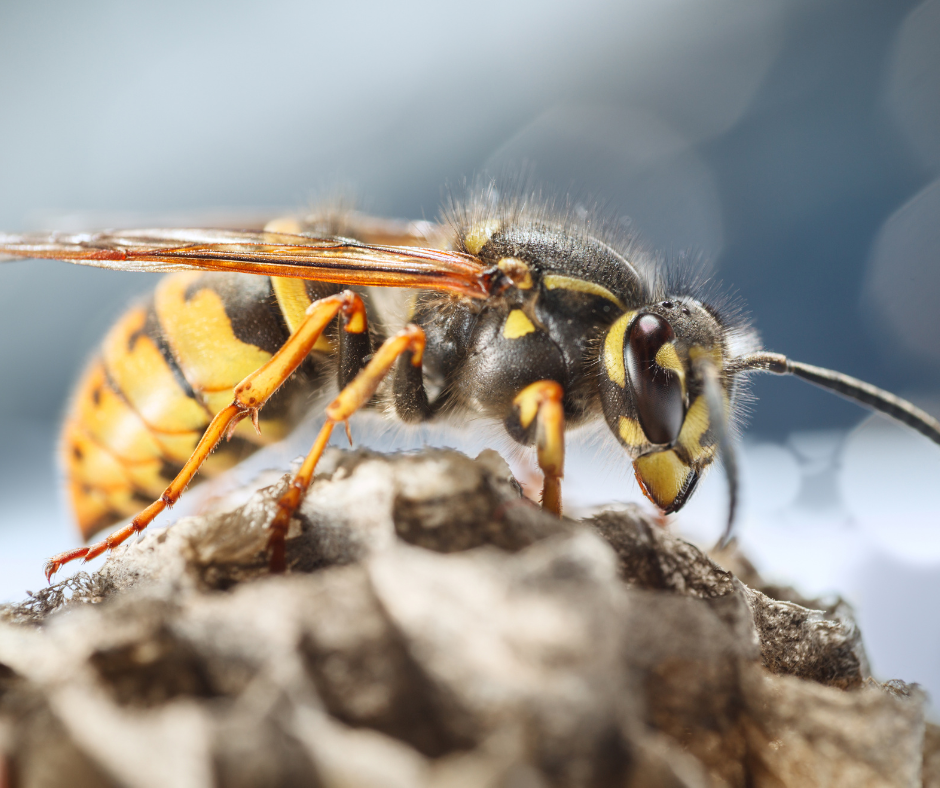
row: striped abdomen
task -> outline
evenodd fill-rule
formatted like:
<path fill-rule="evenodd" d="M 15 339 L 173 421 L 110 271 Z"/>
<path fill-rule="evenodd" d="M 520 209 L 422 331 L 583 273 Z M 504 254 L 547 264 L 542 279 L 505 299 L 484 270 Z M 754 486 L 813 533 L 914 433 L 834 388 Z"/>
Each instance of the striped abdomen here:
<path fill-rule="evenodd" d="M 223 273 L 179 273 L 163 278 L 150 302 L 128 310 L 108 334 L 98 356 L 91 362 L 77 390 L 63 429 L 62 443 L 70 501 L 83 536 L 130 516 L 160 496 L 170 480 L 189 457 L 213 415 L 232 401 L 232 388 L 269 359 L 286 340 L 312 301 L 338 289 L 322 283 Z M 309 390 L 324 380 L 333 343 L 324 335 L 304 365 L 261 411 L 261 438 L 248 421 L 241 422 L 229 444 L 223 443 L 203 468 L 210 474 L 230 466 L 260 445 L 282 437 L 302 414 Z"/>

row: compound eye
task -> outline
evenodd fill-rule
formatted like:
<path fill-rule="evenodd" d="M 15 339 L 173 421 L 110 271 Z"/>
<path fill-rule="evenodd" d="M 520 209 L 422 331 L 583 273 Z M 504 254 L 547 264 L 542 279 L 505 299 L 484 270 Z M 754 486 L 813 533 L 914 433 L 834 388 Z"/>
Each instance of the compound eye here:
<path fill-rule="evenodd" d="M 666 320 L 654 314 L 647 313 L 639 316 L 630 328 L 625 354 L 625 364 L 634 393 L 639 422 L 648 440 L 656 444 L 673 444 L 678 437 L 685 416 L 684 397 L 681 374 L 678 368 L 678 359 L 673 348 L 666 345 L 676 338 L 674 330 Z M 675 362 L 669 366 L 661 365 L 669 361 Z"/>

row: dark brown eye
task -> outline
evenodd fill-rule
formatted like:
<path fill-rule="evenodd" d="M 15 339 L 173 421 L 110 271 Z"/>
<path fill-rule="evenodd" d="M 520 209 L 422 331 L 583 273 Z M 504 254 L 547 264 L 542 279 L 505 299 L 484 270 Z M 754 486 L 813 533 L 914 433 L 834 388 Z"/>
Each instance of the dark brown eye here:
<path fill-rule="evenodd" d="M 685 415 L 684 399 L 681 378 L 675 370 L 662 367 L 656 363 L 656 356 L 662 346 L 676 338 L 670 323 L 655 314 L 643 314 L 636 319 L 630 329 L 625 351 L 625 364 L 634 393 L 640 425 L 650 442 L 658 444 L 673 444 L 678 437 Z"/>

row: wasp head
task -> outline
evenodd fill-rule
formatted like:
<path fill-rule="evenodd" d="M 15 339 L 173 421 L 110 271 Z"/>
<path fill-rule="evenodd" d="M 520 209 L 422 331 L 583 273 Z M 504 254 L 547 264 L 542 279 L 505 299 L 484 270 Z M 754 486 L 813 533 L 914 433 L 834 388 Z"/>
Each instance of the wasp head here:
<path fill-rule="evenodd" d="M 705 469 L 714 461 L 731 415 L 734 377 L 723 373 L 728 355 L 726 332 L 716 316 L 693 298 L 668 300 L 624 314 L 615 321 L 604 336 L 600 351 L 600 392 L 604 413 L 611 430 L 632 456 L 636 477 L 644 493 L 666 513 L 679 510 L 690 496 Z"/>

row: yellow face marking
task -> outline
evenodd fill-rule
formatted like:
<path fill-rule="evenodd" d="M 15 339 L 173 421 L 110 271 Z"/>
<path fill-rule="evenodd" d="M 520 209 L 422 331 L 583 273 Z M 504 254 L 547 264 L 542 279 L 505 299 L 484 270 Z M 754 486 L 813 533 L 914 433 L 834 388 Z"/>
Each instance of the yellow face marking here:
<path fill-rule="evenodd" d="M 493 235 L 499 230 L 500 226 L 498 220 L 492 219 L 474 225 L 464 236 L 464 244 L 469 253 L 474 255 L 478 254 Z"/>
<path fill-rule="evenodd" d="M 638 421 L 627 417 L 621 416 L 619 422 L 618 429 L 620 437 L 627 446 L 640 448 L 648 444 L 648 440 L 645 435 Z"/>
<path fill-rule="evenodd" d="M 545 287 L 550 290 L 555 289 L 562 289 L 575 291 L 598 296 L 607 299 L 622 309 L 625 305 L 610 291 L 598 284 L 577 278 L 554 274 L 544 275 L 542 280 Z"/>
<path fill-rule="evenodd" d="M 603 361 L 605 370 L 609 378 L 621 388 L 625 387 L 626 379 L 624 360 L 624 342 L 626 330 L 637 313 L 635 310 L 623 315 L 617 319 L 608 331 L 604 344 Z"/>
<path fill-rule="evenodd" d="M 533 281 L 529 267 L 525 262 L 517 258 L 508 257 L 502 259 L 497 263 L 497 267 L 514 283 L 517 288 L 524 290 L 531 289 L 533 285 Z"/>
<path fill-rule="evenodd" d="M 687 464 L 682 461 L 674 451 L 668 450 L 642 456 L 634 462 L 636 473 L 647 494 L 656 505 L 665 510 L 673 505 L 684 487 L 692 471 Z"/>
<path fill-rule="evenodd" d="M 704 397 L 700 397 L 690 407 L 683 428 L 678 439 L 680 443 L 693 458 L 711 459 L 717 451 L 717 446 L 702 447 L 700 441 L 710 424 L 710 418 Z M 697 345 L 689 348 L 689 357 L 693 362 L 703 358 L 708 358 L 718 371 L 722 370 L 724 359 L 720 346 L 716 346 L 707 349 Z M 724 386 L 720 386 L 726 421 L 729 417 L 731 407 L 728 393 Z"/>
<path fill-rule="evenodd" d="M 195 272 L 169 276 L 161 281 L 155 294 L 155 307 L 166 338 L 186 379 L 195 391 L 208 395 L 218 392 L 226 392 L 224 406 L 232 401 L 232 389 L 248 375 L 261 367 L 272 357 L 270 353 L 238 339 L 234 333 L 222 300 L 216 292 L 207 288 L 199 290 L 187 300 L 186 289 L 202 275 Z M 207 402 L 214 413 L 215 402 Z"/>
<path fill-rule="evenodd" d="M 513 309 L 509 314 L 504 325 L 503 336 L 508 339 L 516 339 L 535 331 L 535 326 L 522 310 L 518 309 Z"/>
<path fill-rule="evenodd" d="M 156 344 L 149 336 L 140 333 L 146 321 L 145 309 L 138 308 L 130 310 L 109 333 L 104 342 L 103 351 L 105 366 L 110 378 L 147 425 L 153 430 L 174 434 L 199 432 L 208 424 L 210 415 L 201 404 L 186 395 Z M 188 459 L 188 453 L 182 460 Z"/>
<path fill-rule="evenodd" d="M 714 447 L 702 447 L 700 441 L 709 428 L 710 420 L 707 402 L 704 396 L 698 396 L 689 407 L 678 438 L 679 445 L 694 459 L 708 455 L 708 450 L 714 451 Z"/>
<path fill-rule="evenodd" d="M 654 360 L 657 365 L 664 369 L 667 369 L 675 373 L 679 378 L 684 397 L 686 391 L 685 376 L 685 369 L 679 357 L 674 342 L 669 342 L 663 344 L 656 353 Z"/>
<path fill-rule="evenodd" d="M 675 345 L 671 342 L 667 342 L 660 347 L 655 356 L 655 363 L 662 368 L 671 370 L 677 373 L 680 377 L 684 378 L 684 368 L 676 351 Z"/>
<path fill-rule="evenodd" d="M 724 361 L 722 352 L 720 347 L 716 346 L 708 349 L 695 345 L 690 347 L 688 353 L 689 357 L 692 361 L 696 361 L 701 358 L 708 358 L 713 364 L 718 371 L 722 370 Z"/>

